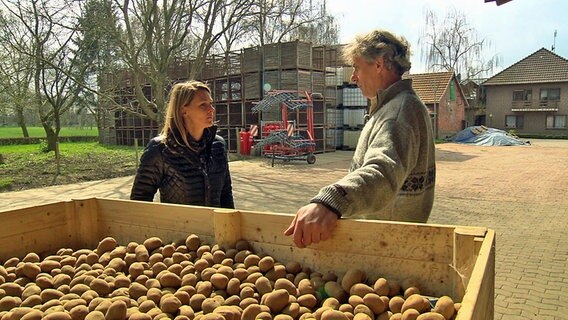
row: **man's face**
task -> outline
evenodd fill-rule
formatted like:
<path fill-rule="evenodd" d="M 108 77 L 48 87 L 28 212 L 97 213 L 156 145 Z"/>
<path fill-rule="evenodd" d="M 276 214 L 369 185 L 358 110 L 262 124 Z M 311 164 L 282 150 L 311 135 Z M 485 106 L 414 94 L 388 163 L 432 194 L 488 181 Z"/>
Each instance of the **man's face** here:
<path fill-rule="evenodd" d="M 370 62 L 365 59 L 361 57 L 353 57 L 353 69 L 351 77 L 351 81 L 355 82 L 361 90 L 363 95 L 368 98 L 376 97 L 375 96 L 381 87 L 381 83 L 380 72 L 383 68 L 383 64 L 382 57 L 372 62 Z"/>

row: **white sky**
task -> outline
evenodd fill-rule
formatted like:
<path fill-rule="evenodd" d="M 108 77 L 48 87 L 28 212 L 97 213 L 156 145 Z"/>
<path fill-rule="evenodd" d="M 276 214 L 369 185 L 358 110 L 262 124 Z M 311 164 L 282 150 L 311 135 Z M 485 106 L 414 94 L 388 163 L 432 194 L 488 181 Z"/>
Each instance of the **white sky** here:
<path fill-rule="evenodd" d="M 492 46 L 485 49 L 485 56 L 489 58 L 497 54 L 501 61 L 501 67 L 493 71 L 496 73 L 544 47 L 550 51 L 554 41 L 554 31 L 557 30 L 555 53 L 568 60 L 568 0 L 514 0 L 498 7 L 494 2 L 486 3 L 481 0 L 327 0 L 327 10 L 338 19 L 340 30 L 340 43 L 350 42 L 356 34 L 366 33 L 377 28 L 385 29 L 405 37 L 410 43 L 413 54 L 411 58 L 412 64 L 411 73 L 418 73 L 426 71 L 420 59 L 420 48 L 417 43 L 425 27 L 425 11 L 430 8 L 441 22 L 452 7 L 465 14 L 466 22 L 477 31 L 478 38 L 488 40 Z"/>

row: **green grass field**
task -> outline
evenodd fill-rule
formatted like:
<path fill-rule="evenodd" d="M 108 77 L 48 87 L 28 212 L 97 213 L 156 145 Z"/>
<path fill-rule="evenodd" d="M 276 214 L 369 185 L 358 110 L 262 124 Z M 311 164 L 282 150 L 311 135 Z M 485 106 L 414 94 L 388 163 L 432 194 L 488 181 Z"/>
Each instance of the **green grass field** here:
<path fill-rule="evenodd" d="M 67 143 L 60 143 L 60 174 L 56 175 L 56 160 L 54 152 L 45 153 L 40 151 L 40 144 L 0 145 L 0 154 L 3 158 L 0 162 L 0 192 L 9 191 L 16 191 L 60 184 L 76 183 L 86 181 L 99 180 L 130 175 L 134 174 L 143 148 L 136 148 L 125 146 L 107 146 L 101 145 L 96 142 L 71 142 Z"/>
<path fill-rule="evenodd" d="M 66 127 L 61 129 L 59 136 L 63 137 L 66 136 L 98 136 L 98 131 L 96 127 L 90 128 Z M 20 127 L 0 127 L 0 138 L 22 138 L 23 136 L 22 131 Z M 46 137 L 43 127 L 27 127 L 30 137 Z"/>

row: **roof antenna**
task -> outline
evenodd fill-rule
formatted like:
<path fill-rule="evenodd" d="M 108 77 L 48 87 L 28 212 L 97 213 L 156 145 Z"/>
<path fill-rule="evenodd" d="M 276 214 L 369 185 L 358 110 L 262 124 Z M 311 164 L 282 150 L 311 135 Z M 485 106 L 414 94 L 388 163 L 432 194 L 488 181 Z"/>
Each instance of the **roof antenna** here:
<path fill-rule="evenodd" d="M 553 49 L 550 51 L 554 52 L 555 50 L 555 43 L 557 34 L 557 30 L 555 30 L 554 33 L 553 44 L 551 49 Z"/>

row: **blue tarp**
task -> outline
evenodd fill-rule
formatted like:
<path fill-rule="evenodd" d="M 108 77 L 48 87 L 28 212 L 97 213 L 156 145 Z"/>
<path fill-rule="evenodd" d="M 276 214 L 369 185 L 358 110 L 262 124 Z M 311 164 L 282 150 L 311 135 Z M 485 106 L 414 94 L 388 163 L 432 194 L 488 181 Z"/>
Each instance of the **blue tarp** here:
<path fill-rule="evenodd" d="M 466 144 L 470 144 L 488 146 L 509 146 L 526 145 L 530 144 L 503 130 L 481 126 L 471 126 L 459 132 L 450 139 L 453 142 Z"/>

